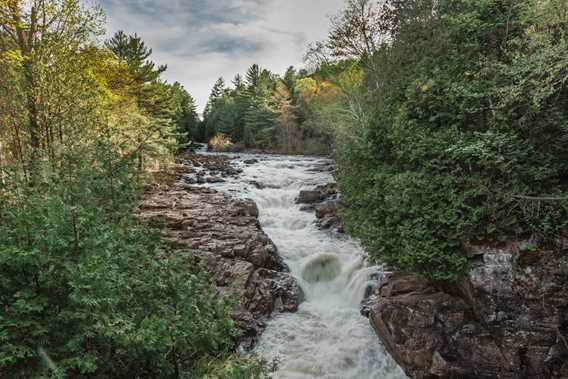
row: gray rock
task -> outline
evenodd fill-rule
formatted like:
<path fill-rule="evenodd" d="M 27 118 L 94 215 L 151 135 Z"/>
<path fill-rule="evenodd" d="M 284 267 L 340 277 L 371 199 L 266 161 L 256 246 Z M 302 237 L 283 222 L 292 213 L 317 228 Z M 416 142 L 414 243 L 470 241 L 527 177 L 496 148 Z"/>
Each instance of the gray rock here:
<path fill-rule="evenodd" d="M 296 201 L 297 204 L 308 204 L 320 202 L 322 199 L 322 195 L 319 191 L 315 190 L 311 191 L 305 190 L 301 191 Z"/>
<path fill-rule="evenodd" d="M 564 346 L 568 335 L 568 256 L 549 252 L 524 252 L 519 248 L 520 244 L 512 242 L 502 248 L 474 247 L 476 259 L 468 276 L 454 285 L 433 283 L 412 275 L 393 274 L 388 277 L 366 303 L 363 310 L 368 315 L 372 325 L 388 350 L 411 378 L 423 379 L 430 378 L 498 378 L 515 379 L 568 378 L 568 345 Z"/>

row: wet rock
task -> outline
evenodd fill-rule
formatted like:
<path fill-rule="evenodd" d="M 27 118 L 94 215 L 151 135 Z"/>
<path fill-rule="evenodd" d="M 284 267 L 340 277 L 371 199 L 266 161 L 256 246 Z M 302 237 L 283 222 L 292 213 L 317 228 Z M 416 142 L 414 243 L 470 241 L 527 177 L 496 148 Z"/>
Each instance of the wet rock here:
<path fill-rule="evenodd" d="M 267 187 L 263 184 L 253 180 L 254 181 L 249 181 L 248 183 L 252 185 L 256 188 L 261 190 L 266 188 Z"/>
<path fill-rule="evenodd" d="M 322 195 L 320 191 L 314 190 L 313 191 L 303 190 L 304 191 L 300 191 L 300 193 L 296 201 L 297 204 L 308 204 L 320 202 L 322 199 Z"/>
<path fill-rule="evenodd" d="M 300 207 L 300 211 L 305 212 L 313 212 L 315 208 L 315 206 L 314 204 L 310 204 L 308 205 L 303 205 Z"/>
<path fill-rule="evenodd" d="M 273 270 L 261 269 L 257 269 L 249 279 L 249 284 L 247 288 L 247 299 L 246 308 L 255 315 L 269 316 L 274 312 L 293 312 L 297 311 L 299 304 L 303 301 L 304 297 L 303 291 L 294 278 L 288 273 L 278 272 Z"/>
<path fill-rule="evenodd" d="M 206 177 L 205 180 L 208 183 L 218 183 L 225 182 L 225 180 L 219 177 L 211 176 L 213 177 Z"/>
<path fill-rule="evenodd" d="M 322 196 L 322 198 L 324 198 L 328 199 L 338 194 L 338 192 L 337 183 L 327 183 L 329 184 L 321 185 L 316 187 L 316 191 L 320 192 Z"/>
<path fill-rule="evenodd" d="M 259 163 L 259 160 L 257 159 L 247 159 L 249 160 L 244 160 L 243 163 L 247 165 L 251 165 Z"/>
<path fill-rule="evenodd" d="M 469 275 L 454 285 L 433 283 L 412 275 L 392 274 L 383 282 L 362 311 L 367 312 L 372 325 L 387 349 L 411 378 L 476 378 L 480 379 L 499 378 L 515 379 L 568 378 L 568 289 L 568 257 L 551 252 L 528 252 L 530 259 L 526 259 L 519 243 L 510 243 L 502 248 L 483 246 L 473 247 L 476 257 Z"/>
<path fill-rule="evenodd" d="M 333 164 L 330 160 L 330 162 L 318 163 L 320 164 L 313 165 L 315 166 L 311 168 L 307 171 L 314 172 L 329 172 L 333 171 Z"/>
<path fill-rule="evenodd" d="M 343 223 L 339 214 L 340 209 L 344 207 L 344 204 L 336 183 L 329 183 L 329 184 L 317 186 L 313 190 L 301 191 L 295 202 L 299 204 L 306 204 L 299 208 L 303 211 L 315 211 L 317 219 L 317 224 L 321 229 L 335 231 L 333 232 L 344 233 Z"/>
<path fill-rule="evenodd" d="M 314 209 L 315 209 L 316 217 L 319 219 L 321 219 L 328 216 L 336 216 L 338 211 L 343 205 L 341 201 L 334 200 L 330 200 L 332 201 L 327 201 L 323 203 L 316 205 Z"/>

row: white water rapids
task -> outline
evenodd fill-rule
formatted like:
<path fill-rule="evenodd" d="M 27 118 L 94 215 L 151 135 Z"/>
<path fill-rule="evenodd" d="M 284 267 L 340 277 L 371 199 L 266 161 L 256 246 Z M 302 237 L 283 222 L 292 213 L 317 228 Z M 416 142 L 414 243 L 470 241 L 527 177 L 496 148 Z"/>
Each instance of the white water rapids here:
<path fill-rule="evenodd" d="M 321 158 L 251 155 L 244 154 L 238 157 L 233 163 L 244 171 L 236 178 L 228 178 L 227 182 L 214 184 L 215 188 L 228 192 L 235 196 L 250 198 L 257 203 L 260 213 L 259 219 L 263 229 L 277 246 L 279 252 L 300 284 L 305 294 L 305 300 L 300 306 L 298 312 L 276 315 L 270 320 L 254 351 L 269 361 L 275 359 L 279 362 L 275 379 L 372 379 L 401 379 L 406 377 L 383 347 L 371 327 L 368 320 L 360 315 L 359 307 L 372 274 L 377 272 L 377 268 L 368 267 L 364 261 L 364 253 L 355 241 L 347 237 L 340 237 L 320 230 L 314 225 L 315 215 L 311 212 L 301 211 L 295 200 L 301 190 L 332 182 L 333 178 L 327 170 L 323 172 L 316 168 L 331 162 Z M 243 161 L 255 158 L 260 162 L 248 165 Z M 260 184 L 261 189 L 251 184 L 252 180 Z"/>

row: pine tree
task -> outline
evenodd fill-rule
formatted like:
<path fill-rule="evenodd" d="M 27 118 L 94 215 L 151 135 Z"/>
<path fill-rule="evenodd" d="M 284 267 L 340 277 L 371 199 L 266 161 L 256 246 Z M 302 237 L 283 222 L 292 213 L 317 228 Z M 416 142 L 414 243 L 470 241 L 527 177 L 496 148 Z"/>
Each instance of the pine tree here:
<path fill-rule="evenodd" d="M 167 65 L 161 65 L 156 67 L 156 64 L 149 59 L 152 54 L 152 49 L 147 47 L 144 41 L 136 34 L 133 36 L 128 36 L 122 31 L 117 31 L 114 36 L 105 43 L 106 47 L 115 54 L 119 62 L 127 65 L 136 84 L 141 85 L 155 81 L 167 69 Z"/>

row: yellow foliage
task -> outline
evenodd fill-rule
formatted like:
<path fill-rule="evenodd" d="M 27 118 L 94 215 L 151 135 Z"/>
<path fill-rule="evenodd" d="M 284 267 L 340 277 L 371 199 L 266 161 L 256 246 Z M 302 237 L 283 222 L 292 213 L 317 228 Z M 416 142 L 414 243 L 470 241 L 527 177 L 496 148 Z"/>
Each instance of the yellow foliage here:
<path fill-rule="evenodd" d="M 6 50 L 8 51 L 0 52 L 0 61 L 3 61 L 9 63 L 19 63 L 23 61 L 23 57 L 20 51 L 21 50 Z"/>
<path fill-rule="evenodd" d="M 220 152 L 228 150 L 229 148 L 233 146 L 233 144 L 229 137 L 222 133 L 219 133 L 208 141 L 208 149 L 212 151 L 215 151 Z"/>

